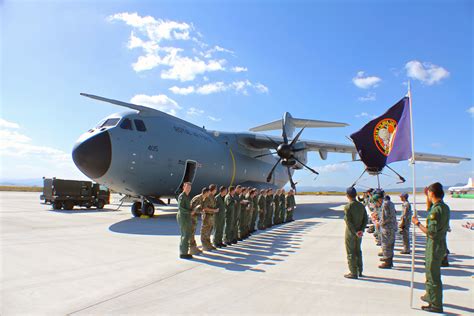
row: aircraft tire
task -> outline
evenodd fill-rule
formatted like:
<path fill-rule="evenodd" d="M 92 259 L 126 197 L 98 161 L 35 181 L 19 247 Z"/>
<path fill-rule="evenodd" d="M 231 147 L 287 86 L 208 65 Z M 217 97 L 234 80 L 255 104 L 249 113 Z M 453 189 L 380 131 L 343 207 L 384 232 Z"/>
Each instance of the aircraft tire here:
<path fill-rule="evenodd" d="M 155 209 L 153 204 L 151 203 L 145 203 L 144 207 L 144 211 L 143 213 L 148 216 L 151 217 L 153 217 L 155 212 Z"/>
<path fill-rule="evenodd" d="M 141 202 L 134 202 L 131 207 L 131 212 L 134 217 L 140 217 L 142 215 L 141 206 Z"/>
<path fill-rule="evenodd" d="M 64 210 L 72 210 L 74 207 L 74 202 L 72 201 L 65 201 L 63 206 Z"/>

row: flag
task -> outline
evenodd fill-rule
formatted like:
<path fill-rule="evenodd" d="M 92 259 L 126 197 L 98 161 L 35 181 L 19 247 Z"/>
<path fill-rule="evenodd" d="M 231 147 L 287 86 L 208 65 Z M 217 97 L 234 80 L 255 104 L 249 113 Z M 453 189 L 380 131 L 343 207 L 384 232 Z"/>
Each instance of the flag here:
<path fill-rule="evenodd" d="M 379 172 L 388 164 L 398 161 L 407 160 L 412 157 L 411 137 L 410 112 L 409 97 L 404 97 L 382 115 L 372 120 L 361 129 L 350 136 L 354 143 L 361 159 L 367 167 L 369 171 Z"/>

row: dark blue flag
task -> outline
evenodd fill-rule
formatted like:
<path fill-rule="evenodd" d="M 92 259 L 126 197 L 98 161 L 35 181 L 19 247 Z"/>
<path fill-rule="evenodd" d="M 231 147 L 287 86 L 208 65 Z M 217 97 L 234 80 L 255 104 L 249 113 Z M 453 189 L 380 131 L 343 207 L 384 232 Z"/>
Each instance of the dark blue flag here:
<path fill-rule="evenodd" d="M 369 171 L 375 172 L 379 172 L 388 164 L 396 161 L 407 160 L 412 157 L 410 121 L 410 114 L 409 97 L 404 97 L 382 115 L 372 120 L 361 129 L 350 136 L 354 143 L 361 159 Z"/>

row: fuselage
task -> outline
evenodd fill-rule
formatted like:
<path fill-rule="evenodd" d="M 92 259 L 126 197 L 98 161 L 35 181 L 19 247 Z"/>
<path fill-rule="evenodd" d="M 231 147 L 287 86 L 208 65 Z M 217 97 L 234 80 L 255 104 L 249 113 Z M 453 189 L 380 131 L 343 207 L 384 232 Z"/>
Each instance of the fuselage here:
<path fill-rule="evenodd" d="M 191 181 L 193 185 L 193 194 L 211 183 L 228 186 L 240 184 L 260 188 L 268 187 L 277 188 L 283 187 L 288 180 L 286 168 L 279 164 L 270 183 L 266 182 L 267 174 L 277 159 L 272 156 L 253 158 L 258 155 L 269 151 L 267 150 L 255 150 L 238 142 L 237 133 L 210 131 L 180 119 L 166 115 L 150 116 L 139 115 L 135 110 L 111 115 L 79 138 L 73 150 L 73 159 L 77 166 L 85 175 L 117 192 L 133 196 L 174 197 L 183 181 Z"/>

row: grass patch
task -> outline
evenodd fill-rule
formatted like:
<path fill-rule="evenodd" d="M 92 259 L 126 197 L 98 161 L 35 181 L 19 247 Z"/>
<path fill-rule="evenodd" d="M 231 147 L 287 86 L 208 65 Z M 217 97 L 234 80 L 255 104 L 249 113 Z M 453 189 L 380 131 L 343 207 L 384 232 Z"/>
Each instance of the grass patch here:
<path fill-rule="evenodd" d="M 43 191 L 43 187 L 31 186 L 0 186 L 0 191 L 22 192 L 41 192 Z"/>

